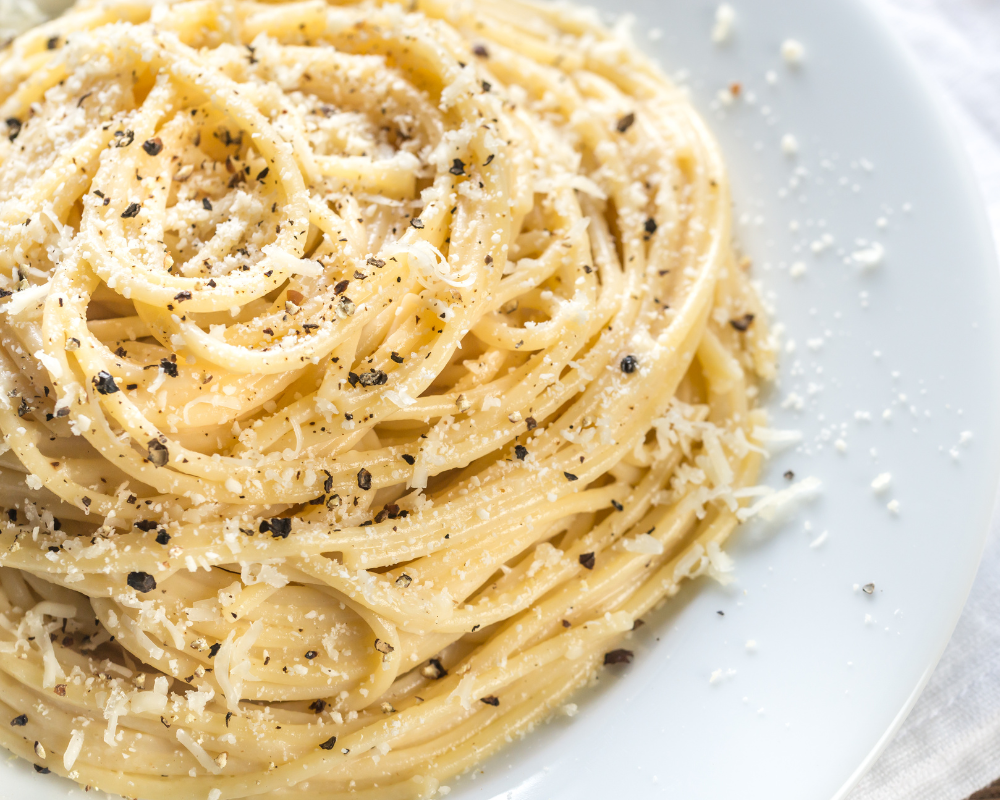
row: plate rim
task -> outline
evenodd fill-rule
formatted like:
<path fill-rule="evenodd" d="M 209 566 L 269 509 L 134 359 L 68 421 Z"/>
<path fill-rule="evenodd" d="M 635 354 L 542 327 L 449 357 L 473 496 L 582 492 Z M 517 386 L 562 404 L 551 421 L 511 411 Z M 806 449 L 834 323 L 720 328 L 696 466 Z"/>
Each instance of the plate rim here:
<path fill-rule="evenodd" d="M 969 228 L 975 231 L 982 261 L 980 267 L 984 275 L 992 277 L 993 306 L 1000 306 L 1000 232 L 994 232 L 987 213 L 985 197 L 963 138 L 949 113 L 945 90 L 924 72 L 913 50 L 896 34 L 880 6 L 870 0 L 848 0 L 857 14 L 867 17 L 872 29 L 878 31 L 884 47 L 890 51 L 893 59 L 906 66 L 900 73 L 914 88 L 914 100 L 922 105 L 925 114 L 937 128 L 946 145 L 943 156 L 954 168 L 970 207 Z M 993 487 L 985 520 L 981 520 L 975 564 L 965 582 L 955 593 L 963 598 L 947 627 L 949 634 L 940 645 L 894 718 L 864 759 L 830 800 L 845 800 L 872 768 L 897 735 L 925 689 L 952 639 L 965 608 L 979 572 L 993 522 L 1000 514 L 1000 458 L 995 452 L 991 458 L 992 477 L 987 482 Z M 1000 328 L 992 336 L 993 349 L 1000 353 Z"/>

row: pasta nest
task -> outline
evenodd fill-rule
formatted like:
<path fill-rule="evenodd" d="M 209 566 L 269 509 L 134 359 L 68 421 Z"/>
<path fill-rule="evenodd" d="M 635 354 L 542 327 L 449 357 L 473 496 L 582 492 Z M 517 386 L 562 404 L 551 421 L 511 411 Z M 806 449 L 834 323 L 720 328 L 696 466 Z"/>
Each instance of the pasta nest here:
<path fill-rule="evenodd" d="M 0 431 L 0 502 L 8 511 L 0 536 L 0 687 L 13 725 L 0 724 L 3 745 L 44 768 L 124 796 L 175 797 L 424 796 L 547 715 L 601 666 L 632 658 L 613 643 L 689 577 L 729 570 L 720 547 L 741 519 L 759 464 L 757 380 L 773 375 L 774 350 L 760 303 L 732 249 L 727 175 L 717 146 L 690 104 L 635 47 L 584 11 L 497 0 L 372 3 L 83 0 L 64 16 L 21 35 L 0 54 L 0 242 Z"/>

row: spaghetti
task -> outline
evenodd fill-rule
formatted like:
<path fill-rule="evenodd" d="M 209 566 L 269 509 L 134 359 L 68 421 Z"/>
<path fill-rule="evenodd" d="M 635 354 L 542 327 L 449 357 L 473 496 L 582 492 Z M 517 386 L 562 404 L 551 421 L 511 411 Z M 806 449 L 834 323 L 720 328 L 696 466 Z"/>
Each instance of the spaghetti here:
<path fill-rule="evenodd" d="M 756 380 L 773 376 L 773 346 L 759 302 L 731 248 L 728 183 L 717 146 L 689 104 L 646 59 L 584 11 L 508 0 L 414 0 L 406 3 L 82 0 L 68 14 L 24 33 L 0 53 L 0 345 L 0 505 L 0 722 L 0 742 L 44 771 L 135 798 L 425 797 L 548 715 L 603 665 L 631 659 L 619 641 L 643 614 L 678 591 L 683 579 L 730 570 L 721 546 L 740 522 L 777 499 L 754 485 L 762 451 Z"/>

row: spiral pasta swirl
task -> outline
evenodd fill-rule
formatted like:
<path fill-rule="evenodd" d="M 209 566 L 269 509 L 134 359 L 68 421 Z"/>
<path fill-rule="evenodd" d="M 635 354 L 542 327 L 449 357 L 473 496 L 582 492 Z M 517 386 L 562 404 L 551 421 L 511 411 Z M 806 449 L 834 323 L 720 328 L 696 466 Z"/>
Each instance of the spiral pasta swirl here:
<path fill-rule="evenodd" d="M 648 61 L 585 12 L 509 1 L 305 2 L 82 0 L 67 15 L 22 34 L 0 56 L 0 234 L 0 427 L 6 447 L 0 461 L 0 707 L 13 722 L 0 725 L 0 742 L 37 766 L 128 797 L 424 797 L 547 715 L 602 665 L 631 657 L 614 642 L 689 577 L 728 568 L 720 547 L 747 512 L 762 449 L 754 442 L 756 381 L 773 375 L 773 350 L 760 304 L 730 246 L 729 190 L 718 148 L 689 104 Z"/>

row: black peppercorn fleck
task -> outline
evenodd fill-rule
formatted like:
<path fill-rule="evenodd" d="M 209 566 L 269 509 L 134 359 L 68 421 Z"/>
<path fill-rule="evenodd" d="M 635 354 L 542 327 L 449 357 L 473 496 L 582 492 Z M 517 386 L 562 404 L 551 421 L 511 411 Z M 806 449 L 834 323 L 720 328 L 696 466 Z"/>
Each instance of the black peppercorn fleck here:
<path fill-rule="evenodd" d="M 729 320 L 730 324 L 736 331 L 743 332 L 748 330 L 750 326 L 753 322 L 755 317 L 753 313 L 747 313 L 741 317 Z"/>
<path fill-rule="evenodd" d="M 147 447 L 148 451 L 147 458 L 154 466 L 161 467 L 167 465 L 169 458 L 169 452 L 165 442 L 160 440 L 164 437 L 160 437 L 160 439 L 153 439 L 148 442 Z"/>
<path fill-rule="evenodd" d="M 127 584 L 132 588 L 141 593 L 147 593 L 155 590 L 157 585 L 153 576 L 145 572 L 137 571 L 130 572 L 127 578 Z"/>
<path fill-rule="evenodd" d="M 384 371 L 374 369 L 359 376 L 359 380 L 362 385 L 367 387 L 384 385 L 388 382 L 388 377 Z"/>
<path fill-rule="evenodd" d="M 115 382 L 113 377 L 106 371 L 101 370 L 93 380 L 93 383 L 98 393 L 105 395 L 113 394 L 119 392 L 119 388 Z"/>
<path fill-rule="evenodd" d="M 632 374 L 637 370 L 639 363 L 637 357 L 633 355 L 627 355 L 621 360 L 620 365 L 621 371 L 627 374 Z"/>
<path fill-rule="evenodd" d="M 263 533 L 270 532 L 273 538 L 280 538 L 284 539 L 288 537 L 291 531 L 291 526 L 292 522 L 291 518 L 271 518 L 273 519 L 260 521 L 259 532 Z"/>
<path fill-rule="evenodd" d="M 617 649 L 606 653 L 604 657 L 604 665 L 625 664 L 631 663 L 634 655 L 632 651 L 625 649 Z"/>

